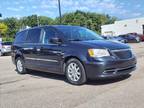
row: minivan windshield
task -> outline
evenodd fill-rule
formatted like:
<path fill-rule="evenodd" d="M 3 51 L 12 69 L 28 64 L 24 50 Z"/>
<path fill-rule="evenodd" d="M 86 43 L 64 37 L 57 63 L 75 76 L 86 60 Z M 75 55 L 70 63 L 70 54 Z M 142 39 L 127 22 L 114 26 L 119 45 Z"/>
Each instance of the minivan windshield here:
<path fill-rule="evenodd" d="M 57 29 L 61 31 L 64 35 L 66 37 L 63 37 L 67 39 L 65 40 L 74 41 L 79 41 L 94 40 L 103 40 L 103 38 L 94 32 L 88 29 L 83 27 L 74 26 L 71 26 L 67 27 L 57 27 Z"/>

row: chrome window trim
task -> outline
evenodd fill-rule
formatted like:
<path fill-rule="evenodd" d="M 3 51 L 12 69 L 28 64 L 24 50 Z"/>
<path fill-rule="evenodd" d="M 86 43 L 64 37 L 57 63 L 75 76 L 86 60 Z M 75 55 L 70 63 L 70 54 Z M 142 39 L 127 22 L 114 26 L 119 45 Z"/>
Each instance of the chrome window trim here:
<path fill-rule="evenodd" d="M 49 44 L 37 43 L 23 43 L 23 44 L 27 45 L 31 44 L 29 45 L 54 45 L 58 46 L 58 44 L 51 44 L 53 43 Z"/>

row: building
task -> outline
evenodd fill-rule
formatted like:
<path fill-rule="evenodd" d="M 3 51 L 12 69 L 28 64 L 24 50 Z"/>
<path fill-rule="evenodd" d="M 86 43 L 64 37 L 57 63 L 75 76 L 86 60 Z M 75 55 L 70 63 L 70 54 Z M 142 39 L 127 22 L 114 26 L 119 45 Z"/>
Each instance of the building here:
<path fill-rule="evenodd" d="M 114 24 L 110 24 L 101 26 L 101 31 L 102 35 L 106 36 L 110 35 L 112 36 L 116 36 L 129 33 L 133 33 L 144 34 L 144 17 L 142 18 L 128 19 L 127 20 L 115 21 Z"/>

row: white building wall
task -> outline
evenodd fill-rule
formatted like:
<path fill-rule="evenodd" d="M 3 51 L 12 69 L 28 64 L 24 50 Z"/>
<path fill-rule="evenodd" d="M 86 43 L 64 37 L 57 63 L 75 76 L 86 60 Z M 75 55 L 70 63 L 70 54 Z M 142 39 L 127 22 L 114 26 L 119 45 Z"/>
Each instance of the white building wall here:
<path fill-rule="evenodd" d="M 143 29 L 142 25 L 144 25 L 144 18 L 139 18 L 135 19 L 125 20 L 119 21 L 115 21 L 115 23 L 113 24 L 105 25 L 101 26 L 101 31 L 102 35 L 114 35 L 112 36 L 116 35 L 115 36 L 123 34 L 132 33 L 136 33 L 143 34 Z M 107 33 L 110 31 L 111 31 L 111 34 Z"/>
<path fill-rule="evenodd" d="M 104 26 L 106 25 L 102 26 L 102 35 L 115 35 L 115 31 L 116 27 L 114 24 L 110 24 L 108 25 Z"/>

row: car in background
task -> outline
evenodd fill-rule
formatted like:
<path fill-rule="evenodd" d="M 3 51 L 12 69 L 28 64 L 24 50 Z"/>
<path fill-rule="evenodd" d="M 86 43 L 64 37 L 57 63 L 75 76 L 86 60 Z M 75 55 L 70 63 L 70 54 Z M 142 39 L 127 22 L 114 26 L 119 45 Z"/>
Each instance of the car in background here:
<path fill-rule="evenodd" d="M 144 34 L 132 33 L 128 33 L 136 36 L 138 36 L 140 39 L 140 41 L 144 41 Z"/>
<path fill-rule="evenodd" d="M 142 35 L 140 35 L 141 41 L 144 41 L 144 34 Z"/>
<path fill-rule="evenodd" d="M 103 38 L 109 40 L 113 41 L 118 42 L 126 43 L 126 39 L 123 38 L 118 36 L 103 36 Z"/>
<path fill-rule="evenodd" d="M 7 54 L 10 54 L 11 52 L 11 48 L 12 42 L 4 42 L 0 43 L 0 56 Z"/>
<path fill-rule="evenodd" d="M 108 36 L 101 35 L 102 38 L 107 40 L 108 38 Z"/>
<path fill-rule="evenodd" d="M 126 39 L 123 38 L 118 36 L 114 36 L 116 37 L 111 37 L 111 40 L 120 42 L 125 43 L 126 43 Z"/>
<path fill-rule="evenodd" d="M 132 34 L 127 34 L 123 35 L 120 35 L 118 36 L 126 40 L 127 43 L 132 42 L 134 42 L 139 43 L 141 40 L 139 36 Z"/>

